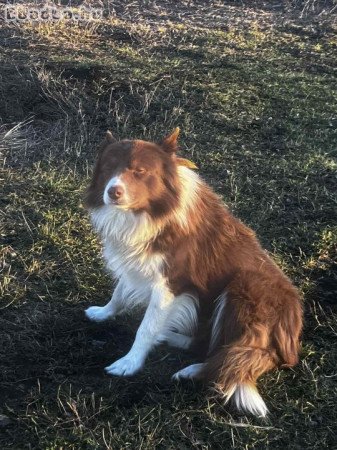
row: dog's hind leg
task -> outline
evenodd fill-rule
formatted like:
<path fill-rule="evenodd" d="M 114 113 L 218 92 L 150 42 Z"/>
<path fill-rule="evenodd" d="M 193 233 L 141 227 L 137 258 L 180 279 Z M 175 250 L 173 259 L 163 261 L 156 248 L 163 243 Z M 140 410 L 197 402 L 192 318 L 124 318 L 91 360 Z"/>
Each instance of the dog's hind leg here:
<path fill-rule="evenodd" d="M 191 293 L 183 293 L 175 298 L 170 311 L 169 316 L 162 334 L 158 338 L 158 342 L 167 344 L 174 347 L 184 349 L 186 350 L 190 348 L 194 340 L 194 336 L 198 325 L 198 300 L 197 296 Z"/>
<path fill-rule="evenodd" d="M 201 374 L 205 364 L 203 363 L 197 363 L 188 366 L 182 369 L 175 373 L 172 377 L 173 380 L 188 379 L 200 379 L 202 378 Z"/>
<path fill-rule="evenodd" d="M 180 334 L 191 337 L 194 336 L 198 326 L 198 312 L 199 302 L 198 297 L 194 294 L 188 292 L 179 295 L 175 298 L 170 310 L 168 318 L 165 325 L 165 330 L 171 331 Z"/>
<path fill-rule="evenodd" d="M 193 338 L 179 333 L 168 330 L 167 331 L 159 336 L 158 341 L 160 343 L 164 343 L 172 347 L 179 348 L 179 349 L 188 350 L 191 346 L 193 342 Z"/>

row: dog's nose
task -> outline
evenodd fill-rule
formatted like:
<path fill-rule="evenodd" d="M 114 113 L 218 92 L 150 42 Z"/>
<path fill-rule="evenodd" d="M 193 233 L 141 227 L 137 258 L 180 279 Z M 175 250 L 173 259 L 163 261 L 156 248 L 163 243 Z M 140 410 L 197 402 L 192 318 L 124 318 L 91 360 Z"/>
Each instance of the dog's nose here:
<path fill-rule="evenodd" d="M 123 195 L 124 191 L 123 187 L 118 185 L 117 185 L 109 188 L 108 193 L 109 197 L 113 200 L 117 200 L 118 199 Z"/>

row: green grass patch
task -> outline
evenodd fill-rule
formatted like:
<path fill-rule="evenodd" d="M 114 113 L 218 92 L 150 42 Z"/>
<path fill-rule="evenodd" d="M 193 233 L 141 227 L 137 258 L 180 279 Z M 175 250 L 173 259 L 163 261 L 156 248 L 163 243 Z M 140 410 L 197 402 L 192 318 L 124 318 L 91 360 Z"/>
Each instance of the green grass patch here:
<path fill-rule="evenodd" d="M 5 156 L 1 171 L 2 246 L 1 250 L 0 371 L 0 412 L 11 420 L 0 428 L 1 449 L 154 449 L 196 449 L 334 448 L 336 444 L 336 339 L 337 333 L 336 206 L 336 39 L 326 22 L 285 19 L 268 9 L 246 9 L 238 4 L 229 6 L 221 20 L 206 13 L 211 7 L 191 2 L 192 14 L 182 8 L 185 20 L 163 19 L 164 12 L 146 15 L 142 23 L 125 18 L 105 19 L 93 27 L 71 27 L 64 24 L 2 28 L 0 34 L 6 44 L 0 50 L 3 61 L 0 85 L 1 147 Z M 182 129 L 181 152 L 198 165 L 199 171 L 241 219 L 254 228 L 262 242 L 305 295 L 305 322 L 301 363 L 292 370 L 276 372 L 261 378 L 259 385 L 271 412 L 265 421 L 239 415 L 201 386 L 172 384 L 170 375 L 193 360 L 193 356 L 162 347 L 154 352 L 143 372 L 131 380 L 108 378 L 101 369 L 127 351 L 130 346 L 140 317 L 101 325 L 89 324 L 82 313 L 89 304 L 104 304 L 113 286 L 101 262 L 99 241 L 93 232 L 81 203 L 98 143 L 108 127 L 119 137 L 141 137 L 158 140 L 177 125 Z"/>

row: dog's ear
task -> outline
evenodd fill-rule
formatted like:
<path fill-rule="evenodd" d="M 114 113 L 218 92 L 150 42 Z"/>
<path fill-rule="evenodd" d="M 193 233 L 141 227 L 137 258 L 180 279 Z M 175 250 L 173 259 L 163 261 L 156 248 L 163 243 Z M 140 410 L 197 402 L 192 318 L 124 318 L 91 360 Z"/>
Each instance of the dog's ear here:
<path fill-rule="evenodd" d="M 179 157 L 176 158 L 177 165 L 187 167 L 191 169 L 198 169 L 198 168 L 195 163 L 187 159 Z"/>
<path fill-rule="evenodd" d="M 105 137 L 105 140 L 107 144 L 115 142 L 117 142 L 117 140 L 112 134 L 110 130 L 107 130 Z"/>
<path fill-rule="evenodd" d="M 100 153 L 110 144 L 117 142 L 117 140 L 108 129 L 103 140 L 100 144 L 98 148 L 98 153 Z"/>
<path fill-rule="evenodd" d="M 161 144 L 161 146 L 164 150 L 166 152 L 171 154 L 175 153 L 178 149 L 178 145 L 177 141 L 180 131 L 179 127 L 176 127 L 170 135 L 165 138 L 164 139 Z"/>

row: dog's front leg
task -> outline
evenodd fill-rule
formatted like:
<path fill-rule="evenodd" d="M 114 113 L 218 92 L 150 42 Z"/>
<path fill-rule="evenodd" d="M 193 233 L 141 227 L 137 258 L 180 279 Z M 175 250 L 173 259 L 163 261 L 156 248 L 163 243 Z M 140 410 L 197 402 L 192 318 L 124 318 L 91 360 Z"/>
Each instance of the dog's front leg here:
<path fill-rule="evenodd" d="M 122 280 L 119 280 L 117 285 L 113 293 L 110 301 L 103 307 L 99 306 L 93 306 L 86 309 L 85 313 L 88 318 L 93 321 L 100 322 L 104 321 L 115 316 L 115 315 L 119 313 L 123 310 L 125 305 L 123 291 L 124 289 Z"/>
<path fill-rule="evenodd" d="M 161 333 L 165 325 L 170 307 L 174 299 L 174 297 L 167 286 L 164 280 L 160 280 L 154 287 L 151 294 L 150 302 L 140 326 L 137 332 L 134 343 L 130 351 L 125 356 L 109 366 L 105 368 L 106 372 L 112 375 L 123 376 L 132 376 L 142 368 L 148 355 L 152 349 L 159 340 Z"/>

